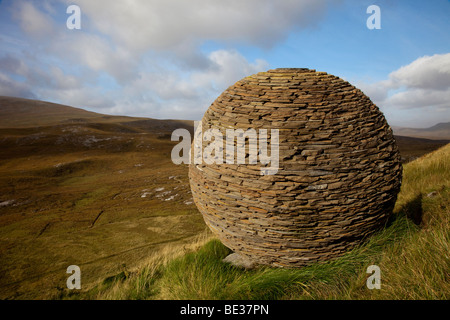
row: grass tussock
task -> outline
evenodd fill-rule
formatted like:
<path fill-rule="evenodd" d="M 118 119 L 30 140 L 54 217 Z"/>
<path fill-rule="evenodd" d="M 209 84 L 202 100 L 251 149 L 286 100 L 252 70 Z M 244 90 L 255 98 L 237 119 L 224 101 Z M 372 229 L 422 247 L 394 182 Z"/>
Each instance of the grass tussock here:
<path fill-rule="evenodd" d="M 183 248 L 172 248 L 168 247 L 151 258 L 145 266 L 131 274 L 121 274 L 105 281 L 89 292 L 81 293 L 76 298 L 113 299 L 316 299 L 450 299 L 450 258 L 449 254 L 450 232 L 449 224 L 450 218 L 450 144 L 432 153 L 405 165 L 402 186 L 391 223 L 363 244 L 340 258 L 321 264 L 317 263 L 300 269 L 285 269 L 262 267 L 252 270 L 242 270 L 221 261 L 231 252 L 216 239 L 206 236 Z M 369 275 L 366 271 L 369 265 L 378 265 L 381 271 L 381 289 L 367 289 L 366 282 Z"/>

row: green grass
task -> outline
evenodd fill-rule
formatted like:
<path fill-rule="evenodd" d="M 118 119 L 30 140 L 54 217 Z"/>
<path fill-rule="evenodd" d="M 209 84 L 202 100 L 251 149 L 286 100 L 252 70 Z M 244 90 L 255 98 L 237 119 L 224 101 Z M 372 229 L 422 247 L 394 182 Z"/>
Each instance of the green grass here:
<path fill-rule="evenodd" d="M 187 165 L 177 166 L 170 161 L 170 153 L 175 143 L 168 138 L 173 129 L 180 127 L 192 129 L 192 122 L 106 116 L 63 107 L 47 106 L 22 99 L 0 98 L 3 104 L 0 131 L 0 214 L 0 299 L 259 299 L 401 298 L 447 298 L 449 261 L 448 253 L 449 181 L 449 147 L 405 166 L 403 186 L 398 199 L 392 224 L 361 247 L 338 260 L 297 270 L 265 268 L 249 271 L 234 268 L 221 261 L 230 252 L 208 232 L 201 216 L 192 201 L 189 189 Z M 365 285 L 367 265 L 377 263 L 382 269 L 382 290 L 368 290 Z M 82 270 L 82 291 L 66 290 L 66 267 L 72 264 L 79 265 Z M 418 156 L 430 151 L 431 145 L 407 140 L 398 140 L 402 156 Z M 36 113 L 30 113 L 26 107 L 27 102 Z M 93 136 L 100 139 L 98 143 L 92 143 Z"/>
<path fill-rule="evenodd" d="M 91 291 L 74 297 L 85 299 L 283 299 L 450 299 L 450 258 L 449 254 L 450 232 L 449 224 L 450 210 L 450 144 L 430 154 L 410 163 L 405 166 L 402 186 L 394 212 L 393 217 L 387 226 L 364 243 L 340 258 L 324 263 L 318 263 L 298 269 L 286 269 L 262 267 L 252 270 L 242 270 L 221 261 L 231 252 L 215 238 L 198 242 L 188 252 L 177 249 L 159 254 L 143 268 L 125 277 L 122 275 L 98 286 Z M 381 268 L 381 289 L 369 290 L 366 285 L 367 267 L 374 264 Z"/>
<path fill-rule="evenodd" d="M 418 229 L 405 217 L 395 220 L 389 228 L 371 238 L 369 242 L 341 258 L 328 263 L 313 265 L 299 269 L 281 269 L 265 267 L 247 271 L 221 262 L 231 251 L 216 239 L 212 239 L 196 251 L 190 252 L 161 265 L 153 272 L 144 271 L 132 277 L 130 281 L 136 283 L 148 283 L 148 288 L 136 285 L 127 286 L 128 293 L 125 298 L 139 297 L 141 299 L 190 299 L 195 300 L 206 299 L 306 299 L 351 298 L 351 293 L 365 285 L 365 280 L 358 275 L 365 274 L 366 267 L 372 264 L 378 264 L 382 258 L 383 250 L 405 237 L 413 230 Z M 136 288 L 140 288 L 140 295 L 136 294 Z M 116 285 L 124 282 L 122 278 Z"/>

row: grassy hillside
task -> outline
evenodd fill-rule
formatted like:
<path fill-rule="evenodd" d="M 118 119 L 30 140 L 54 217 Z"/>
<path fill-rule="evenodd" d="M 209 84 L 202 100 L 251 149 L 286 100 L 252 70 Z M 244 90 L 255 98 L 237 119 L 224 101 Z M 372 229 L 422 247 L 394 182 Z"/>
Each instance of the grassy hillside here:
<path fill-rule="evenodd" d="M 171 150 L 175 143 L 170 141 L 170 135 L 173 129 L 179 127 L 190 127 L 188 122 L 180 121 L 126 118 L 93 114 L 92 118 L 88 112 L 64 106 L 42 103 L 40 107 L 33 108 L 34 100 L 17 99 L 23 101 L 17 108 L 19 116 L 10 119 L 24 119 L 22 128 L 15 120 L 8 123 L 19 127 L 0 128 L 0 249 L 0 299 L 22 299 L 49 298 L 65 286 L 67 267 L 72 264 L 79 265 L 83 272 L 83 287 L 88 288 L 96 284 L 99 280 L 122 271 L 135 268 L 143 263 L 143 259 L 167 244 L 184 243 L 204 230 L 204 223 L 191 199 L 186 167 L 174 165 L 170 159 Z M 0 98 L 0 113 L 13 110 L 4 104 Z M 70 117 L 78 116 L 78 122 L 65 121 L 63 116 Z M 28 107 L 36 112 L 30 114 L 21 112 Z M 52 113 L 62 115 L 58 120 L 51 119 Z"/>
<path fill-rule="evenodd" d="M 352 255 L 331 267 L 318 266 L 295 271 L 264 269 L 246 272 L 229 267 L 220 261 L 229 251 L 212 237 L 192 201 L 188 183 L 187 166 L 175 166 L 170 159 L 170 153 L 176 142 L 170 141 L 170 133 L 177 128 L 186 128 L 192 132 L 192 121 L 164 120 L 109 116 L 40 101 L 6 97 L 0 97 L 0 238 L 0 299 L 93 298 L 143 298 L 147 299 L 208 298 L 255 298 L 259 297 L 282 298 L 311 297 L 339 297 L 344 293 L 330 290 L 343 278 L 335 276 L 335 272 L 348 275 L 345 281 L 367 293 L 364 287 L 364 272 L 369 256 L 379 260 L 387 252 L 385 248 L 408 248 L 406 240 L 393 243 L 393 239 L 407 239 L 404 234 L 423 235 L 429 227 L 433 236 L 443 218 L 433 212 L 448 212 L 448 203 L 440 201 L 448 194 L 448 167 L 435 171 L 427 169 L 431 160 L 416 160 L 405 167 L 406 176 L 396 212 L 398 217 L 375 245 Z M 445 142 L 405 138 L 398 141 L 402 157 L 407 161 L 439 147 Z M 66 268 L 73 264 L 80 266 L 82 273 L 82 291 L 77 293 L 66 289 Z M 427 246 L 432 238 L 410 243 Z M 407 216 L 422 223 L 418 228 Z M 408 179 L 417 173 L 414 184 Z M 426 249 L 427 254 L 435 254 L 433 250 Z M 324 296 L 319 294 L 323 287 Z"/>
<path fill-rule="evenodd" d="M 46 128 L 53 126 L 60 127 L 69 126 L 67 127 L 87 126 L 101 130 L 121 132 L 162 133 L 168 134 L 177 128 L 185 128 L 190 129 L 193 125 L 193 121 L 185 120 L 161 120 L 145 118 L 122 116 L 114 116 L 101 114 L 74 107 L 42 101 L 20 98 L 4 96 L 0 96 L 0 129 L 6 130 L 21 128 L 35 129 Z"/>
<path fill-rule="evenodd" d="M 108 278 L 91 290 L 79 293 L 65 291 L 58 298 L 107 299 L 450 299 L 450 149 L 449 145 L 405 165 L 403 182 L 393 217 L 385 229 L 378 233 L 365 243 L 342 257 L 327 263 L 313 265 L 296 270 L 262 267 L 252 270 L 243 270 L 226 264 L 221 260 L 231 252 L 217 240 L 207 233 L 188 246 L 172 248 L 168 247 L 151 258 L 145 267 L 131 273 L 122 272 L 113 277 Z M 381 268 L 381 289 L 370 290 L 366 287 L 367 267 L 374 264 Z"/>
<path fill-rule="evenodd" d="M 450 143 L 450 140 L 434 140 L 419 138 L 400 136 L 396 135 L 395 138 L 397 145 L 398 145 L 402 160 L 403 163 L 406 163 L 416 159 L 445 145 Z"/>

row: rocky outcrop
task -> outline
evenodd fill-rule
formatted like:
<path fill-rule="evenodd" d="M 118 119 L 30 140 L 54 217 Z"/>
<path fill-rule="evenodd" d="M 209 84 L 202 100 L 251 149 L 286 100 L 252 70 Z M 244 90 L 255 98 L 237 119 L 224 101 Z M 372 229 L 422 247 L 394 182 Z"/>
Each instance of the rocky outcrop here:
<path fill-rule="evenodd" d="M 202 129 L 215 128 L 224 131 L 228 129 L 279 129 L 279 171 L 273 175 L 261 175 L 261 164 L 191 164 L 189 171 L 191 188 L 194 200 L 206 223 L 222 242 L 232 250 L 259 264 L 286 267 L 299 267 L 312 262 L 323 261 L 341 255 L 384 226 L 391 213 L 400 187 L 402 170 L 399 153 L 392 132 L 383 115 L 367 96 L 349 83 L 333 75 L 306 69 L 275 69 L 249 76 L 237 82 L 222 93 L 207 110 L 202 120 Z"/>

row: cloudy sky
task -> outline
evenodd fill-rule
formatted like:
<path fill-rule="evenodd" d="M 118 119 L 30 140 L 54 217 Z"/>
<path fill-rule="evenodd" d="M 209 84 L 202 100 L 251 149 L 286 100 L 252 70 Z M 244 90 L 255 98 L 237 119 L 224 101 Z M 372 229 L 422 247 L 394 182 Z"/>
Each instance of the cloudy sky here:
<path fill-rule="evenodd" d="M 381 108 L 391 126 L 428 127 L 440 122 L 450 122 L 450 0 L 421 1 L 405 0 L 330 0 L 129 0 L 125 1 L 89 0 L 72 1 L 58 0 L 29 1 L 15 0 L 2 0 L 0 4 L 0 94 L 51 101 L 102 113 L 149 117 L 161 119 L 200 119 L 205 111 L 220 93 L 239 79 L 258 72 L 280 67 L 305 67 L 334 74 L 350 82 L 365 92 Z M 66 23 L 71 14 L 66 13 L 67 7 L 73 4 L 78 5 L 81 11 L 81 29 L 68 29 Z M 366 11 L 372 3 L 380 7 L 381 29 L 369 29 L 366 23 L 371 14 Z"/>

